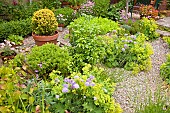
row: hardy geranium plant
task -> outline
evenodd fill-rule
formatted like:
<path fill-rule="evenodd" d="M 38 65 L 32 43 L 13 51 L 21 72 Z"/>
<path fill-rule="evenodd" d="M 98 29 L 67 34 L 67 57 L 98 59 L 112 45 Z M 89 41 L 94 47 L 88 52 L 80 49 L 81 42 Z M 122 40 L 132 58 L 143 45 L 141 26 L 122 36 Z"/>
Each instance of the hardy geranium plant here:
<path fill-rule="evenodd" d="M 36 11 L 33 16 L 32 19 L 32 28 L 34 33 L 38 35 L 53 35 L 55 32 L 58 26 L 58 24 L 54 14 L 51 10 L 47 9 L 43 9 Z"/>
<path fill-rule="evenodd" d="M 114 82 L 113 84 L 109 82 L 109 79 L 106 79 L 101 82 L 96 78 L 98 76 L 94 76 L 90 74 L 84 73 L 85 74 L 77 73 L 72 73 L 71 76 L 65 78 L 62 76 L 56 71 L 54 71 L 54 72 L 50 74 L 50 78 L 52 79 L 51 84 L 53 84 L 53 87 L 52 92 L 55 97 L 55 104 L 53 104 L 52 108 L 49 109 L 54 110 L 56 111 L 54 112 L 59 112 L 61 113 L 65 111 L 66 110 L 73 113 L 99 113 L 120 113 L 123 111 L 122 110 L 119 105 L 120 104 L 115 103 L 115 101 L 112 97 L 112 95 L 114 88 L 113 89 Z M 84 67 L 84 72 L 87 71 L 88 68 Z M 58 108 L 56 109 L 51 109 L 53 108 Z"/>

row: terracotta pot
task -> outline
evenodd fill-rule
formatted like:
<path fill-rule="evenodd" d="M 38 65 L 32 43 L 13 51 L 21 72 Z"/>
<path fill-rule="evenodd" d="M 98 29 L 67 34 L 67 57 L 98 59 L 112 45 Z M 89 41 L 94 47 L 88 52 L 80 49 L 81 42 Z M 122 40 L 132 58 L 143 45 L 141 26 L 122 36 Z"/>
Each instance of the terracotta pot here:
<path fill-rule="evenodd" d="M 17 55 L 16 52 L 12 55 L 10 56 L 3 56 L 3 52 L 0 53 L 0 54 L 3 61 L 9 60 L 12 59 Z"/>
<path fill-rule="evenodd" d="M 54 35 L 50 36 L 41 36 L 37 35 L 34 33 L 32 33 L 32 35 L 35 41 L 35 44 L 38 46 L 40 46 L 48 42 L 51 43 L 57 44 L 55 43 L 57 43 L 57 39 L 59 34 L 58 35 L 58 31 L 56 31 Z"/>
<path fill-rule="evenodd" d="M 65 25 L 63 24 L 58 24 L 58 27 L 63 27 L 63 29 Z"/>

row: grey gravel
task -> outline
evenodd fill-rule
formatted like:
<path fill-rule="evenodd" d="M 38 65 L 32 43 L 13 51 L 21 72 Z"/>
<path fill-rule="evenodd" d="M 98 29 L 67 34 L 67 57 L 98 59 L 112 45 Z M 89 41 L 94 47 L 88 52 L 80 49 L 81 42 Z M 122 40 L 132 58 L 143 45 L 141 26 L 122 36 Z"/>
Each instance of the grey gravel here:
<path fill-rule="evenodd" d="M 146 72 L 140 72 L 137 76 L 133 75 L 130 75 L 123 80 L 121 81 L 123 82 L 118 83 L 115 91 L 113 96 L 118 103 L 120 103 L 121 106 L 124 111 L 124 113 L 134 113 L 136 107 L 140 105 L 139 104 L 144 102 L 144 100 L 149 96 L 150 92 L 152 96 L 153 95 L 160 86 L 161 88 L 161 86 L 163 82 L 159 74 L 161 64 L 166 61 L 166 55 L 168 52 L 169 51 L 168 46 L 166 43 L 165 44 L 161 38 L 158 39 L 150 43 L 153 47 L 154 53 L 151 57 L 152 59 L 152 68 L 150 71 Z"/>

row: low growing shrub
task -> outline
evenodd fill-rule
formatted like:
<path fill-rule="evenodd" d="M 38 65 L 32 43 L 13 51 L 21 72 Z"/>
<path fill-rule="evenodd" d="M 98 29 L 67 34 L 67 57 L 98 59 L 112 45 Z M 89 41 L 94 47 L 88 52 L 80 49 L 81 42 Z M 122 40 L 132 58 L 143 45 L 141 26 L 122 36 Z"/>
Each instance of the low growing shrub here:
<path fill-rule="evenodd" d="M 70 47 L 71 49 L 71 51 L 70 52 L 73 57 L 74 61 L 73 59 L 74 70 L 76 70 L 76 68 L 78 68 L 77 70 L 81 69 L 86 63 L 94 65 L 97 63 L 99 63 L 103 61 L 105 56 L 106 56 L 105 47 L 107 46 L 103 40 L 101 36 L 98 36 L 94 37 L 83 37 L 79 38 L 76 42 L 76 45 L 74 47 Z"/>
<path fill-rule="evenodd" d="M 60 47 L 53 44 L 46 44 L 40 47 L 35 46 L 31 51 L 30 53 L 26 55 L 26 60 L 28 64 L 28 66 L 40 76 L 43 77 L 47 78 L 49 73 L 53 71 L 51 70 L 56 70 L 61 71 L 61 73 L 65 74 L 69 73 L 68 67 L 69 67 L 71 61 L 71 57 L 70 57 L 66 48 L 60 48 Z"/>
<path fill-rule="evenodd" d="M 107 57 L 106 55 L 104 63 L 109 67 L 119 67 L 124 68 L 127 70 L 131 70 L 135 73 L 139 73 L 138 72 L 143 70 L 147 70 L 151 68 L 151 62 L 150 55 L 154 53 L 150 44 L 146 43 L 145 38 L 146 38 L 144 34 L 133 35 L 129 36 L 126 33 L 125 36 L 118 36 L 116 35 L 111 38 L 109 37 L 104 37 L 105 40 L 107 44 L 106 51 Z"/>
<path fill-rule="evenodd" d="M 31 25 L 31 19 L 29 18 L 25 20 L 21 20 L 15 21 L 5 22 L 1 24 L 0 25 L 0 42 L 1 42 L 5 39 L 7 39 L 9 35 L 14 35 L 25 36 L 31 33 L 32 32 Z"/>
<path fill-rule="evenodd" d="M 160 70 L 160 74 L 163 79 L 169 84 L 170 84 L 170 54 L 168 54 L 167 57 L 167 61 L 161 65 Z"/>

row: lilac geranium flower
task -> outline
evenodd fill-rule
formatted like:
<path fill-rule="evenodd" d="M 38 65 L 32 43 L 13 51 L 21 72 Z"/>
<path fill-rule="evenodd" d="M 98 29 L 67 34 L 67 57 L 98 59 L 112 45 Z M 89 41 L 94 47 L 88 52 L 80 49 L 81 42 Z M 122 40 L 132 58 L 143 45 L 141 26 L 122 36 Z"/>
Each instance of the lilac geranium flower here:
<path fill-rule="evenodd" d="M 35 69 L 35 73 L 38 73 L 40 71 L 36 70 Z"/>
<path fill-rule="evenodd" d="M 85 82 L 86 87 L 87 86 L 90 86 L 90 83 L 89 82 Z"/>
<path fill-rule="evenodd" d="M 68 88 L 70 86 L 67 84 L 63 84 L 63 87 Z"/>
<path fill-rule="evenodd" d="M 127 49 L 128 47 L 128 45 L 126 44 L 124 44 L 124 48 Z"/>
<path fill-rule="evenodd" d="M 78 89 L 79 87 L 79 85 L 77 84 L 73 84 L 72 88 L 74 89 Z"/>
<path fill-rule="evenodd" d="M 63 93 L 66 93 L 70 90 L 68 88 L 64 87 L 62 90 Z"/>

